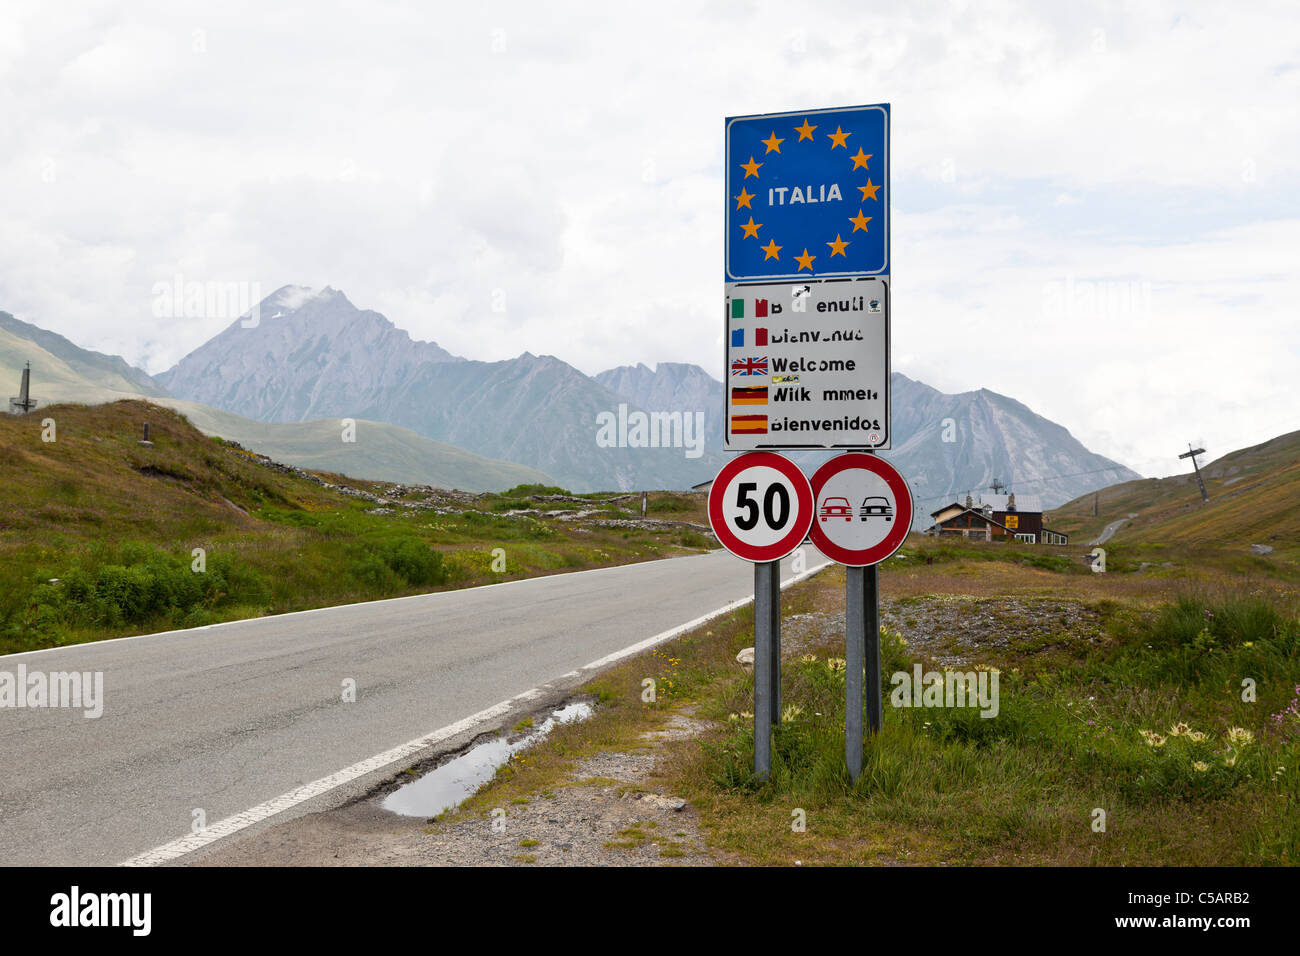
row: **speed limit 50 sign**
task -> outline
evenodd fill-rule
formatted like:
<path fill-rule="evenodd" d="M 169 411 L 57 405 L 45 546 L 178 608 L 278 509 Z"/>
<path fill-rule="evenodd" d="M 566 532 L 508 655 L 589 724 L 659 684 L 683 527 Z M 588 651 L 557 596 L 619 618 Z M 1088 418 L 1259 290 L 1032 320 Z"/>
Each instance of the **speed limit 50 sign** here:
<path fill-rule="evenodd" d="M 792 461 L 772 452 L 751 452 L 733 459 L 720 470 L 711 487 L 708 508 L 711 527 L 720 542 L 728 551 L 745 560 L 757 563 L 776 561 L 792 553 L 806 537 L 813 522 L 814 498 L 808 479 Z"/>

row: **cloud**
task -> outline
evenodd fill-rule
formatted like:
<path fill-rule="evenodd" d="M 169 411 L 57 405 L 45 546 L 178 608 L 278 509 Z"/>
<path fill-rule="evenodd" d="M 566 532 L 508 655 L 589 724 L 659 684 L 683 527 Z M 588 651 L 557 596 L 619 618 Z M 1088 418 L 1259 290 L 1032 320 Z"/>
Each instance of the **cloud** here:
<path fill-rule="evenodd" d="M 1211 5 L 1162 2 L 1122 8 L 1100 2 L 1047 7 L 1023 3 L 858 6 L 846 3 L 711 5 L 664 3 L 652 17 L 576 3 L 428 9 L 382 2 L 314 7 L 310 16 L 239 2 L 203 9 L 111 3 L 71 12 L 36 3 L 8 5 L 0 35 L 0 112 L 9 122 L 0 167 L 9 189 L 0 246 L 0 308 L 160 372 L 230 322 L 223 318 L 154 319 L 150 289 L 180 273 L 188 280 L 337 288 L 422 338 L 474 359 L 554 353 L 590 373 L 621 364 L 693 361 L 718 374 L 723 116 L 879 100 L 893 103 L 894 367 L 944 389 L 992 387 L 1063 423 L 1091 448 L 1157 473 L 1191 424 L 1227 449 L 1295 428 L 1288 384 L 1300 377 L 1299 335 L 1285 316 L 1295 298 L 1300 130 L 1291 118 L 1300 94 L 1295 18 L 1284 5 L 1251 5 L 1223 18 Z"/>

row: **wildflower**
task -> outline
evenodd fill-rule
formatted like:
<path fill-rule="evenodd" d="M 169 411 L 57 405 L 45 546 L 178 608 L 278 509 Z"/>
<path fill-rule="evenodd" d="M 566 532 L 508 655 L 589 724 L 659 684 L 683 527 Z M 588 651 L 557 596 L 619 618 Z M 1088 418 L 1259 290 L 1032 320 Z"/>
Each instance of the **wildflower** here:
<path fill-rule="evenodd" d="M 1224 758 L 1224 765 L 1227 767 L 1234 767 L 1238 756 L 1234 751 Z"/>
<path fill-rule="evenodd" d="M 803 707 L 792 704 L 786 706 L 783 711 L 782 719 L 787 722 L 795 720 L 803 714 Z"/>
<path fill-rule="evenodd" d="M 742 711 L 740 715 L 742 719 L 752 719 L 754 715 L 750 712 Z"/>
<path fill-rule="evenodd" d="M 1253 732 L 1247 729 L 1239 727 L 1232 727 L 1228 731 L 1226 736 L 1228 741 L 1235 746 L 1240 746 L 1247 745 L 1253 742 Z"/>
<path fill-rule="evenodd" d="M 841 658 L 828 658 L 826 662 L 827 666 L 832 672 L 836 672 L 844 670 L 846 666 L 845 660 Z"/>
<path fill-rule="evenodd" d="M 804 655 L 799 658 L 800 661 L 806 663 L 815 663 L 818 659 L 816 655 L 809 653 Z"/>
<path fill-rule="evenodd" d="M 1242 644 L 1242 648 L 1248 648 L 1253 647 L 1253 641 L 1247 641 Z"/>
<path fill-rule="evenodd" d="M 1208 770 L 1208 766 L 1205 762 L 1201 761 L 1196 761 L 1193 765 L 1194 769 L 1198 772 L 1204 772 Z"/>
<path fill-rule="evenodd" d="M 728 715 L 729 722 L 736 722 L 740 719 L 738 714 L 733 712 Z"/>
<path fill-rule="evenodd" d="M 1205 740 L 1207 735 L 1203 732 L 1197 731 L 1190 731 L 1187 736 L 1194 742 L 1201 742 Z"/>
<path fill-rule="evenodd" d="M 1165 742 L 1166 738 L 1150 730 L 1142 729 L 1140 733 L 1144 740 L 1149 746 L 1158 747 L 1162 746 Z"/>
<path fill-rule="evenodd" d="M 1179 722 L 1179 723 L 1170 728 L 1169 734 L 1174 737 L 1188 735 L 1191 733 L 1191 729 L 1185 722 Z"/>

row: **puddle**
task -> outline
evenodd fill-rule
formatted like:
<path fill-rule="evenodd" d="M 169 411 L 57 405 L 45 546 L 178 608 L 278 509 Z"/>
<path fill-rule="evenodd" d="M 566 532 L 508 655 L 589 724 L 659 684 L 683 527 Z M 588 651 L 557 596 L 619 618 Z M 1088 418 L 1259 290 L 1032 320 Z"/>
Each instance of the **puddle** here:
<path fill-rule="evenodd" d="M 589 702 L 575 702 L 558 709 L 529 733 L 511 742 L 503 738 L 481 744 L 387 795 L 381 803 L 382 809 L 405 816 L 431 818 L 461 803 L 492 778 L 497 770 L 514 754 L 540 741 L 558 724 L 574 723 L 587 719 L 595 710 Z"/>

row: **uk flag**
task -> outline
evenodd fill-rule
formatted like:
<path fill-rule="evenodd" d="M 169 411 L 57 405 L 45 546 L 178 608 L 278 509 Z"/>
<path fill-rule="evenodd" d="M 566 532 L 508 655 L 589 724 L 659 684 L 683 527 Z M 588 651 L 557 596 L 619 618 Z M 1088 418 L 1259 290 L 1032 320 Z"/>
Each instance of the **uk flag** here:
<path fill-rule="evenodd" d="M 760 358 L 734 359 L 731 364 L 731 372 L 733 376 L 742 375 L 746 376 L 753 375 L 767 375 L 769 368 L 768 358 L 765 356 Z"/>

